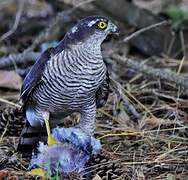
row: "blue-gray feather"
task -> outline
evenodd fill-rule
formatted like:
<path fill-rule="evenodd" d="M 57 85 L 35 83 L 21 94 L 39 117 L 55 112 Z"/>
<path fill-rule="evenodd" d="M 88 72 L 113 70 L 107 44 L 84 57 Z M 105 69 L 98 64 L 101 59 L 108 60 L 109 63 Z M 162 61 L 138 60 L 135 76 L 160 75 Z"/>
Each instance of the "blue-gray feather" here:
<path fill-rule="evenodd" d="M 52 133 L 54 138 L 62 142 L 67 142 L 73 144 L 77 147 L 78 147 L 82 150 L 88 153 L 89 154 L 96 154 L 100 151 L 102 146 L 101 145 L 100 141 L 91 136 L 89 136 L 79 129 L 74 127 L 67 128 L 63 128 L 57 127 L 58 128 L 54 128 Z"/>
<path fill-rule="evenodd" d="M 80 129 L 76 128 L 62 128 L 56 127 L 58 128 L 53 129 L 53 137 L 58 141 L 63 142 L 63 144 L 55 144 L 51 146 L 44 145 L 41 141 L 39 144 L 38 151 L 37 153 L 33 153 L 31 162 L 30 163 L 30 169 L 38 167 L 42 168 L 48 171 L 48 173 L 50 169 L 51 174 L 57 174 L 57 172 L 63 173 L 74 172 L 82 172 L 84 169 L 86 164 L 89 160 L 91 155 L 99 153 L 101 149 L 101 142 L 93 137 L 89 137 L 89 139 Z"/>
<path fill-rule="evenodd" d="M 32 158 L 29 169 L 37 168 L 39 167 L 49 172 L 49 176 L 57 174 L 57 172 L 63 173 L 76 172 L 80 172 L 84 170 L 85 166 L 89 159 L 89 154 L 84 151 L 81 150 L 75 146 L 71 144 L 67 143 L 62 144 L 58 144 L 51 146 L 44 145 L 41 141 L 38 148 L 38 153 L 33 153 Z"/>

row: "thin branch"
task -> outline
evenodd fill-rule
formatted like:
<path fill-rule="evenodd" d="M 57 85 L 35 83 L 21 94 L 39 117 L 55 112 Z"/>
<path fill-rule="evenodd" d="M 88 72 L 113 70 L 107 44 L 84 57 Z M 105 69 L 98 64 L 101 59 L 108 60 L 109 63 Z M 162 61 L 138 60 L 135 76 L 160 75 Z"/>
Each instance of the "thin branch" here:
<path fill-rule="evenodd" d="M 136 122 L 138 122 L 138 119 L 139 121 L 142 117 L 141 116 L 133 105 L 129 102 L 127 98 L 124 98 L 123 103 L 124 106 L 127 111 L 133 115 L 136 119 L 132 119 Z"/>
<path fill-rule="evenodd" d="M 180 37 L 183 54 L 183 57 L 179 65 L 179 67 L 177 72 L 178 76 L 180 74 L 184 64 L 187 57 L 186 56 L 186 49 L 184 35 L 182 29 L 180 32 Z"/>
<path fill-rule="evenodd" d="M 164 20 L 166 21 L 164 21 L 157 23 L 151 25 L 141 29 L 135 32 L 128 36 L 129 37 L 124 38 L 123 42 L 127 42 L 132 39 L 141 34 L 142 33 L 154 28 L 164 25 L 168 24 L 168 21 Z"/>
<path fill-rule="evenodd" d="M 21 105 L 15 103 L 2 98 L 0 98 L 0 102 L 7 104 L 11 106 L 18 107 L 16 108 L 21 108 Z"/>
<path fill-rule="evenodd" d="M 178 69 L 177 74 L 180 75 L 182 69 L 185 61 L 185 56 L 181 59 Z"/>
<path fill-rule="evenodd" d="M 180 76 L 175 73 L 175 72 L 168 70 L 159 69 L 155 68 L 139 63 L 135 60 L 132 60 L 128 58 L 122 56 L 116 55 L 114 55 L 111 57 L 117 61 L 122 64 L 126 64 L 129 67 L 135 70 L 139 73 L 142 73 L 146 75 L 149 75 L 149 77 L 156 78 L 160 78 L 160 79 L 168 81 L 173 82 L 185 89 L 188 89 L 188 84 L 183 76 Z"/>
<path fill-rule="evenodd" d="M 30 62 L 32 63 L 35 62 L 40 53 L 36 52 L 26 52 L 28 53 L 22 52 L 24 53 L 12 54 L 11 54 L 8 56 L 0 58 L 0 68 L 3 68 L 11 66 L 15 64 L 22 64 Z"/>
<path fill-rule="evenodd" d="M 182 30 L 180 32 L 180 38 L 182 49 L 184 56 L 186 55 L 186 48 L 184 34 Z"/>
<path fill-rule="evenodd" d="M 0 37 L 0 42 L 4 40 L 10 36 L 15 32 L 18 27 L 22 14 L 24 6 L 24 1 L 22 0 L 20 0 L 19 3 L 18 11 L 17 11 L 14 23 L 11 29 Z"/>
<path fill-rule="evenodd" d="M 2 140 L 8 129 L 9 123 L 9 121 L 8 121 L 5 127 L 3 132 L 2 133 L 0 137 L 0 142 L 2 142 Z"/>
<path fill-rule="evenodd" d="M 111 87 L 115 92 L 117 94 L 122 98 L 123 102 L 123 104 L 128 111 L 128 112 L 132 114 L 136 119 L 132 119 L 136 122 L 138 122 L 138 120 L 142 118 L 141 115 L 142 114 L 139 114 L 135 108 L 131 103 L 130 99 L 127 97 L 123 91 L 124 91 L 124 89 L 120 83 L 115 80 L 111 77 L 110 78 L 110 85 Z"/>

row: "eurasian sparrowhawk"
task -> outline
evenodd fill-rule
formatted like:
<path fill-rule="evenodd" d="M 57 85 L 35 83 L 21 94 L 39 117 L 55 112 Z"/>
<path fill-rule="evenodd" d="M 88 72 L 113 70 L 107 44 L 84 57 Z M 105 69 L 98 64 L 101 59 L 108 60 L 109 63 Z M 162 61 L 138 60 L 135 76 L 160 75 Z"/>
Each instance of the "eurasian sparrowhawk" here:
<path fill-rule="evenodd" d="M 103 106 L 107 99 L 109 91 L 109 79 L 106 66 L 103 60 L 101 49 L 101 44 L 109 33 L 117 33 L 117 28 L 107 17 L 99 16 L 90 16 L 81 20 L 69 31 L 66 34 L 62 41 L 54 48 L 50 48 L 43 52 L 26 77 L 21 90 L 21 98 L 23 102 L 23 108 L 29 127 L 24 128 L 20 142 L 21 145 L 27 145 L 34 143 L 34 135 L 36 132 L 40 132 L 44 122 L 44 116 L 49 116 L 50 122 L 53 126 L 58 124 L 61 119 L 75 112 L 79 112 L 81 116 L 80 121 L 77 127 L 79 128 L 89 135 L 93 135 L 95 126 L 96 108 Z"/>

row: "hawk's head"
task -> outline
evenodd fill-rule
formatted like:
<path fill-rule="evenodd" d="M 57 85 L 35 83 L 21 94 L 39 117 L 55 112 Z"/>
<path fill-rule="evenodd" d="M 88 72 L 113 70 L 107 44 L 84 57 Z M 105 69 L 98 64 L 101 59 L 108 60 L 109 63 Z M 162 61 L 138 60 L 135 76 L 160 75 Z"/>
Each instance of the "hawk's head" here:
<path fill-rule="evenodd" d="M 118 31 L 118 30 L 117 26 L 112 23 L 107 17 L 101 16 L 89 16 L 79 21 L 65 36 L 65 41 L 66 41 L 71 44 L 75 44 L 87 42 L 92 43 L 97 43 L 101 44 L 108 34 L 113 33 L 117 33 Z"/>

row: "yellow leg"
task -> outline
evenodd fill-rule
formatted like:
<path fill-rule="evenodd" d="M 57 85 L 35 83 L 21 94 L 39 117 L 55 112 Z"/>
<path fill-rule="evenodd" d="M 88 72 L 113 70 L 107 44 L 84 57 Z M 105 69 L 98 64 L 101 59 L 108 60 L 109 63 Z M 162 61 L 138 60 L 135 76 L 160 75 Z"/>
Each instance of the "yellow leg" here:
<path fill-rule="evenodd" d="M 59 141 L 57 141 L 52 137 L 49 123 L 49 113 L 44 113 L 43 115 L 44 119 L 47 132 L 48 138 L 48 142 L 47 142 L 49 146 L 51 146 L 55 144 L 63 144 Z"/>

